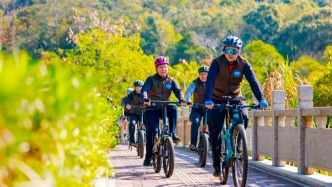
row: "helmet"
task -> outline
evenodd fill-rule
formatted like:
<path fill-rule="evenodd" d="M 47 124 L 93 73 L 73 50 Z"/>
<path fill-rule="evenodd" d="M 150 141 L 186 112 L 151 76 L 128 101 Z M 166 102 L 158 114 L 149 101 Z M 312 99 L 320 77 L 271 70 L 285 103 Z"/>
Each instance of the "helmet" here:
<path fill-rule="evenodd" d="M 204 72 L 209 72 L 209 67 L 207 66 L 203 66 L 199 67 L 198 71 L 199 73 Z"/>
<path fill-rule="evenodd" d="M 242 43 L 241 39 L 235 36 L 227 36 L 223 41 L 224 48 L 228 46 L 235 47 L 239 49 L 242 47 Z"/>
<path fill-rule="evenodd" d="M 144 83 L 144 82 L 138 79 L 134 81 L 133 86 L 136 86 L 134 87 L 138 86 L 142 87 Z"/>
<path fill-rule="evenodd" d="M 129 88 L 126 90 L 126 94 L 129 95 L 134 89 L 133 88 Z"/>
<path fill-rule="evenodd" d="M 158 56 L 160 57 L 156 58 L 154 62 L 156 68 L 157 67 L 160 65 L 162 65 L 167 64 L 168 66 L 169 62 L 167 58 L 163 56 Z"/>

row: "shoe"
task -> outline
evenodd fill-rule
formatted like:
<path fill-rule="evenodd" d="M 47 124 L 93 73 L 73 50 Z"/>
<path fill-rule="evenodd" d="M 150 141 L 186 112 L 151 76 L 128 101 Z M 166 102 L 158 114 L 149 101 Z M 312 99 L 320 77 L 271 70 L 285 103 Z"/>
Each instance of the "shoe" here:
<path fill-rule="evenodd" d="M 221 171 L 219 166 L 214 166 L 213 169 L 213 176 L 217 178 L 222 178 Z"/>
<path fill-rule="evenodd" d="M 172 135 L 173 142 L 176 143 L 180 142 L 181 140 L 174 132 Z"/>
<path fill-rule="evenodd" d="M 131 141 L 130 144 L 130 146 L 135 146 L 135 143 Z"/>
<path fill-rule="evenodd" d="M 151 166 L 151 159 L 149 158 L 145 158 L 143 164 L 143 166 Z"/>
<path fill-rule="evenodd" d="M 197 150 L 195 146 L 192 144 L 189 145 L 189 150 L 192 151 L 196 151 Z"/>

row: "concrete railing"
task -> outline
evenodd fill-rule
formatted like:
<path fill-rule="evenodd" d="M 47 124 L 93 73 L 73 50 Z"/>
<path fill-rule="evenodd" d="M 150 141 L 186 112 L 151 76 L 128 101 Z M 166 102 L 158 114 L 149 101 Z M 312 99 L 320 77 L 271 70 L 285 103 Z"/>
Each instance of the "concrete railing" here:
<path fill-rule="evenodd" d="M 261 111 L 259 110 L 253 110 L 250 112 L 251 120 L 251 124 L 247 129 L 248 148 L 252 153 L 252 160 L 264 160 L 264 156 L 271 157 L 273 166 L 280 167 L 284 166 L 286 161 L 297 164 L 299 174 L 312 174 L 314 168 L 332 172 L 332 129 L 327 129 L 326 126 L 328 116 L 332 116 L 332 107 L 313 107 L 313 90 L 312 86 L 298 86 L 298 109 L 285 109 L 285 91 L 281 90 L 275 90 L 272 94 L 272 110 Z M 183 141 L 183 146 L 190 144 L 190 133 L 191 125 L 189 119 L 189 108 L 183 107 L 182 111 L 179 111 L 179 117 L 177 127 L 177 135 L 181 137 Z"/>

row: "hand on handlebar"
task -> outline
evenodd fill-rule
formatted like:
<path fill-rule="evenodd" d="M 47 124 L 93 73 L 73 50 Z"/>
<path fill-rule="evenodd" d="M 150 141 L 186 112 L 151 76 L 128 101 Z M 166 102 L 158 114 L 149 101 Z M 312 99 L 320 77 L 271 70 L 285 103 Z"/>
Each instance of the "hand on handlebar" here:
<path fill-rule="evenodd" d="M 183 100 L 179 100 L 181 106 L 185 106 L 187 103 L 187 102 Z"/>
<path fill-rule="evenodd" d="M 144 105 L 150 106 L 151 102 L 151 99 L 147 98 L 143 98 L 144 102 Z"/>
<path fill-rule="evenodd" d="M 205 101 L 205 103 L 204 103 L 206 108 L 211 109 L 212 109 L 214 104 L 213 101 Z"/>
<path fill-rule="evenodd" d="M 193 107 L 193 103 L 192 102 L 188 102 L 185 104 L 189 107 Z"/>
<path fill-rule="evenodd" d="M 266 100 L 264 99 L 262 99 L 259 103 L 260 109 L 263 110 L 267 108 L 268 106 L 268 104 Z"/>

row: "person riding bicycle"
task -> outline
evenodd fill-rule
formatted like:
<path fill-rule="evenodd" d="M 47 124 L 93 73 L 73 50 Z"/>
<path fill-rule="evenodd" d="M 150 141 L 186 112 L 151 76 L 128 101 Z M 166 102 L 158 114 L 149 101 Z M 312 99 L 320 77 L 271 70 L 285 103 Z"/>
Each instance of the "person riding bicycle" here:
<path fill-rule="evenodd" d="M 198 68 L 199 77 L 194 80 L 189 86 L 186 91 L 186 101 L 191 104 L 191 97 L 193 94 L 193 102 L 196 103 L 200 104 L 204 104 L 205 84 L 207 76 L 209 71 L 209 67 L 207 66 L 202 66 Z M 196 151 L 196 150 L 198 131 L 202 117 L 204 116 L 204 109 L 202 108 L 192 108 L 191 111 L 189 119 L 190 119 L 191 123 L 191 143 L 188 148 L 192 151 Z"/>
<path fill-rule="evenodd" d="M 214 104 L 225 104 L 226 100 L 222 96 L 231 96 L 232 101 L 233 99 L 240 100 L 241 104 L 245 104 L 245 99 L 242 95 L 240 85 L 243 79 L 243 74 L 249 83 L 253 93 L 259 102 L 260 108 L 262 109 L 266 108 L 268 104 L 264 97 L 264 96 L 256 77 L 249 62 L 240 55 L 241 51 L 242 43 L 241 39 L 236 36 L 227 36 L 223 41 L 223 54 L 219 56 L 212 61 L 206 83 L 205 102 L 205 106 L 210 109 L 212 109 Z M 226 113 L 225 111 L 213 110 L 211 112 L 212 134 L 211 132 L 212 140 L 212 144 L 213 172 L 213 176 L 220 178 L 222 178 L 221 173 L 220 164 L 221 142 L 218 136 L 219 136 L 224 125 L 224 120 Z M 247 110 L 243 108 L 242 112 L 245 128 L 248 126 L 248 121 L 249 119 Z"/>
<path fill-rule="evenodd" d="M 131 113 L 131 111 L 127 109 L 126 108 L 125 101 L 127 97 L 134 89 L 132 88 L 127 88 L 126 92 L 126 96 L 122 98 L 121 103 L 122 109 L 122 113 L 121 117 L 122 123 L 121 128 L 122 126 L 122 131 L 124 139 L 128 138 L 126 136 L 128 123 L 128 119 Z"/>
<path fill-rule="evenodd" d="M 133 90 L 127 97 L 125 101 L 126 108 L 127 110 L 131 110 L 131 106 L 135 106 L 142 105 L 143 103 L 143 101 L 141 97 L 140 96 L 142 87 L 144 83 L 143 81 L 139 80 L 135 80 L 133 84 L 134 88 L 134 92 Z M 135 131 L 135 125 L 140 119 L 140 112 L 139 110 L 136 110 L 132 111 L 130 116 L 129 117 L 129 137 L 130 145 L 135 145 L 135 135 L 134 137 Z"/>
<path fill-rule="evenodd" d="M 159 56 L 159 57 L 155 59 L 154 63 L 157 73 L 147 78 L 142 88 L 141 93 L 144 99 L 148 98 L 152 100 L 169 101 L 172 90 L 181 104 L 185 104 L 184 95 L 177 82 L 173 78 L 168 75 L 168 68 L 169 62 L 167 58 L 163 56 Z M 153 143 L 153 137 L 155 132 L 158 128 L 159 124 L 159 118 L 162 117 L 162 109 L 150 107 L 146 109 L 145 115 L 146 121 L 146 152 L 145 159 L 143 165 L 146 166 L 150 166 L 151 162 Z M 180 138 L 175 134 L 176 129 L 177 117 L 177 110 L 176 106 L 170 105 L 167 108 L 167 115 L 169 123 L 169 131 L 172 135 L 172 138 L 175 143 L 180 141 Z M 144 105 L 145 104 L 149 105 L 151 103 L 144 101 Z"/>

